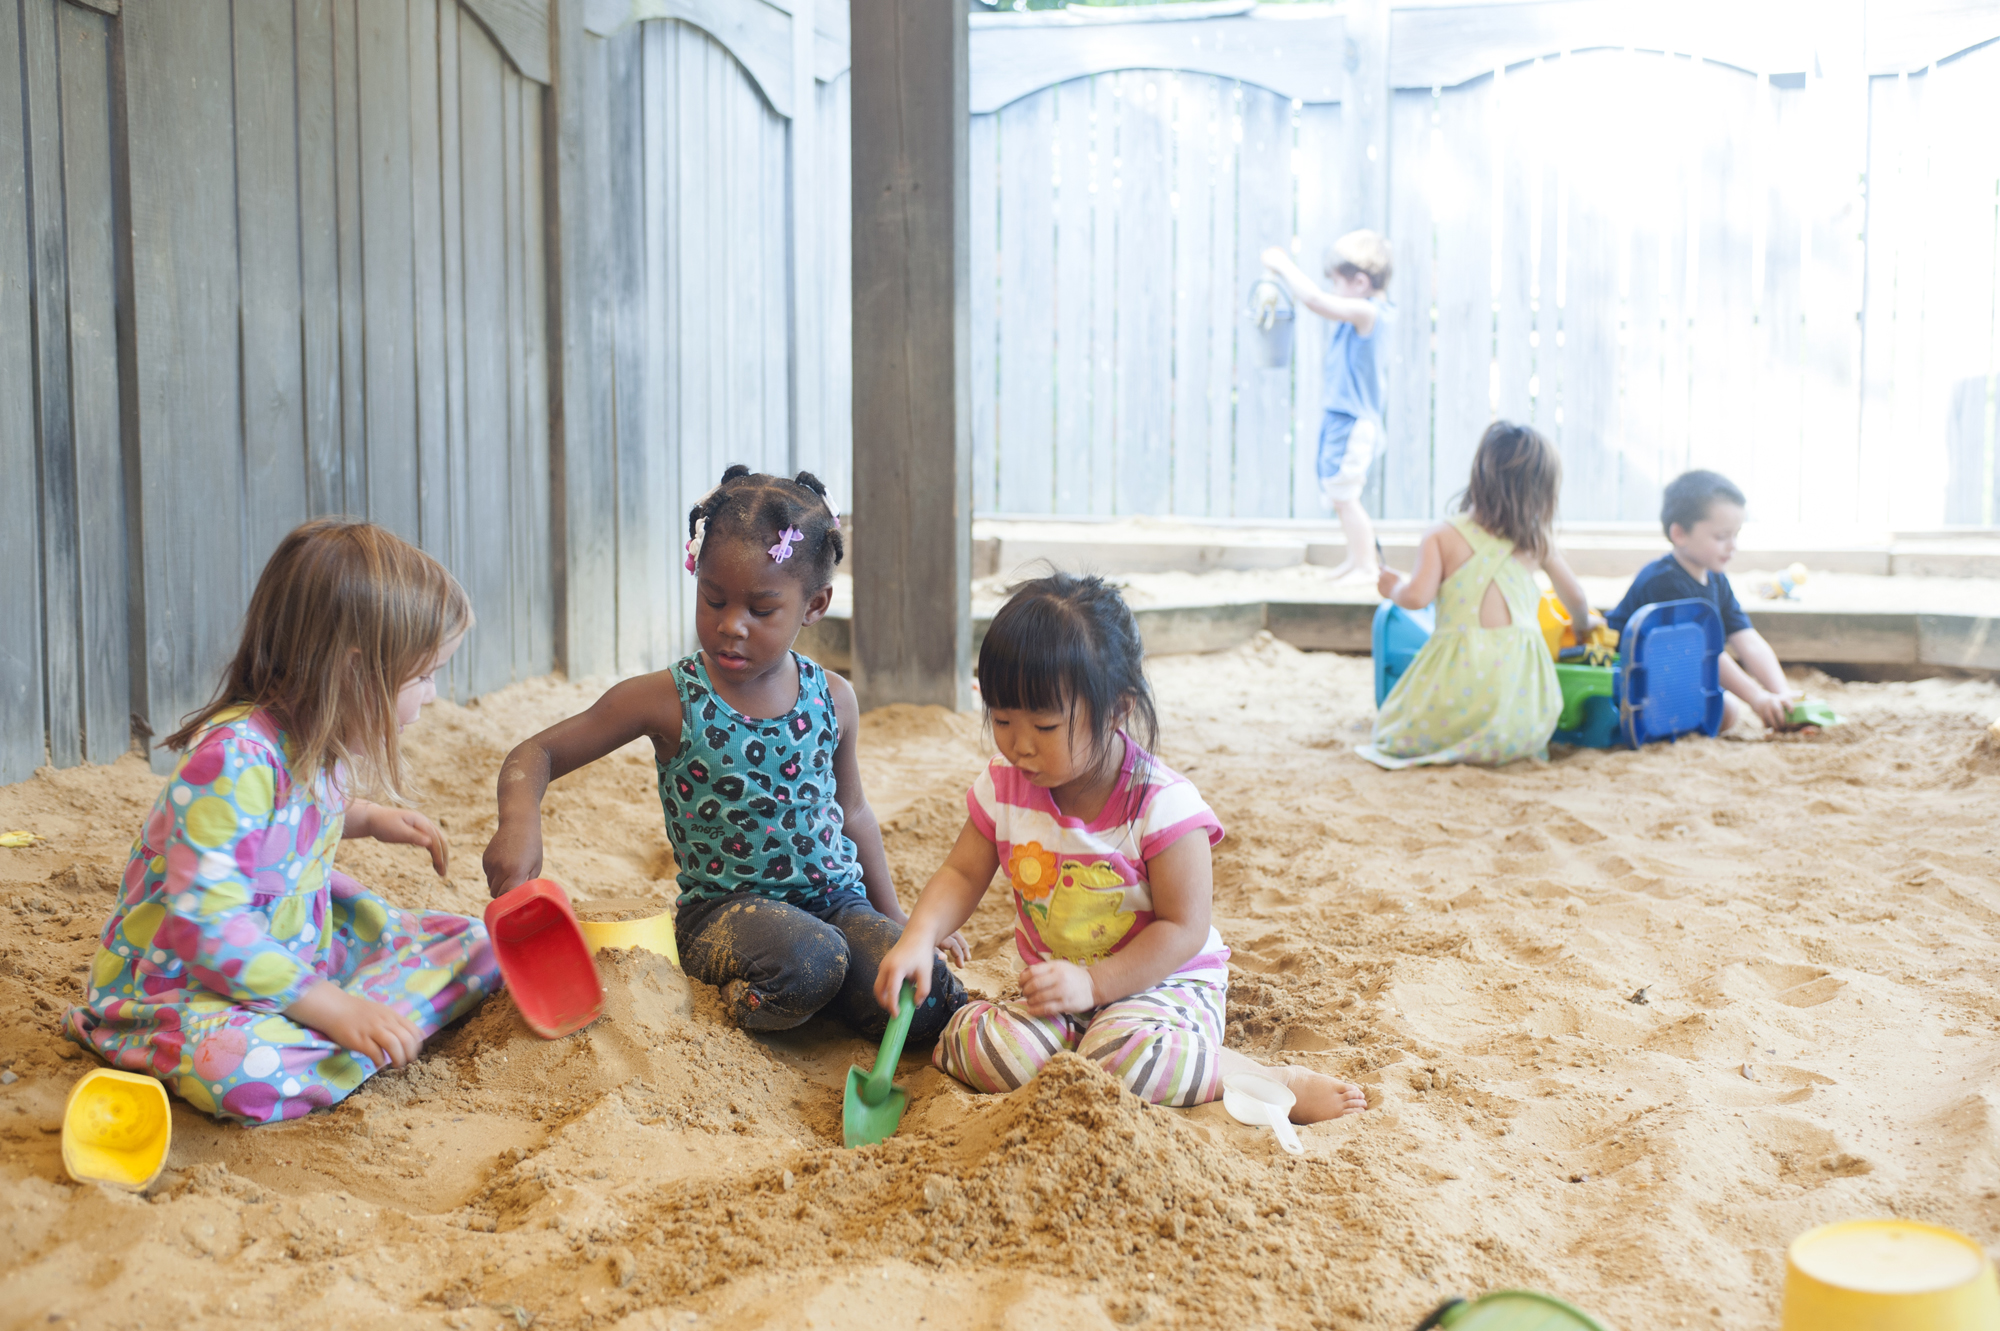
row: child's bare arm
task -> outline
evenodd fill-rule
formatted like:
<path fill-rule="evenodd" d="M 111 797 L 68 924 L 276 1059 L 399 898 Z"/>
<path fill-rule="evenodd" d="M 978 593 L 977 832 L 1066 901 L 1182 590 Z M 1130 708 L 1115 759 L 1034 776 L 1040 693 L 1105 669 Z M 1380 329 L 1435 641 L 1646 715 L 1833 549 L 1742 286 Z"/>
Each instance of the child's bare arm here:
<path fill-rule="evenodd" d="M 1439 526 L 1426 533 L 1420 544 L 1415 568 L 1408 575 L 1399 575 L 1385 567 L 1378 578 L 1378 593 L 1405 609 L 1416 610 L 1429 605 L 1435 600 L 1443 578 L 1443 553 L 1440 536 L 1445 527 Z"/>
<path fill-rule="evenodd" d="M 880 963 L 874 993 L 885 1010 L 894 1012 L 899 988 L 906 979 L 915 982 L 919 1004 L 928 996 L 934 950 L 968 920 L 992 882 L 999 867 L 995 845 L 968 819 L 945 863 L 926 884 L 904 927 L 902 937 Z"/>
<path fill-rule="evenodd" d="M 1022 996 L 1031 1013 L 1042 1016 L 1087 1010 L 1122 999 L 1159 983 L 1195 957 L 1209 936 L 1212 901 L 1212 866 L 1208 835 L 1195 829 L 1146 861 L 1155 917 L 1127 946 L 1087 968 L 1065 961 L 1053 961 L 1029 968 L 1022 978 Z"/>
<path fill-rule="evenodd" d="M 1559 549 L 1552 544 L 1542 565 L 1577 629 L 1578 641 L 1582 640 L 1589 632 L 1589 603 L 1587 594 Z"/>
<path fill-rule="evenodd" d="M 482 858 L 490 895 L 496 897 L 540 873 L 542 864 L 540 802 L 550 782 L 639 738 L 650 736 L 665 753 L 679 744 L 682 716 L 680 701 L 670 674 L 663 671 L 615 684 L 586 711 L 563 720 L 516 746 L 503 762 L 497 785 L 499 825 Z"/>
<path fill-rule="evenodd" d="M 1790 707 L 1792 692 L 1774 651 L 1755 629 L 1744 629 L 1728 636 L 1728 649 L 1720 663 L 1723 686 L 1754 709 L 1766 726 L 1783 725 Z"/>
<path fill-rule="evenodd" d="M 1364 299 L 1334 295 L 1321 289 L 1291 258 L 1281 247 L 1273 246 L 1263 251 L 1262 262 L 1283 280 L 1297 302 L 1322 317 L 1352 324 L 1363 338 L 1371 335 L 1379 312 L 1373 303 Z"/>
<path fill-rule="evenodd" d="M 855 845 L 868 899 L 877 911 L 898 924 L 907 919 L 897 899 L 877 819 L 867 799 L 858 764 L 859 707 L 852 686 L 845 678 L 827 671 L 828 686 L 841 733 L 834 757 L 835 795 L 842 809 L 845 834 Z"/>

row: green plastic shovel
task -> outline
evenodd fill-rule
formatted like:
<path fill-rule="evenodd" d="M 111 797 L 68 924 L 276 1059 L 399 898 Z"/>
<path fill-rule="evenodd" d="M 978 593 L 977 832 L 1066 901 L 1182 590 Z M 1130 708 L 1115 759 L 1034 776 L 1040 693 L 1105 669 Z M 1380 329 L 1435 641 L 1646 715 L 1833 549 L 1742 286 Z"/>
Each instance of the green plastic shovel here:
<path fill-rule="evenodd" d="M 914 1013 L 914 984 L 906 982 L 901 991 L 897 1012 L 888 1023 L 873 1070 L 865 1073 L 859 1066 L 851 1066 L 846 1080 L 843 1108 L 844 1144 L 849 1148 L 878 1143 L 895 1133 L 908 1100 L 907 1091 L 893 1085 L 893 1079 Z"/>
<path fill-rule="evenodd" d="M 1503 1290 L 1487 1294 L 1471 1301 L 1453 1299 L 1438 1308 L 1418 1326 L 1417 1331 L 1428 1331 L 1432 1328 L 1447 1328 L 1451 1331 L 1605 1331 L 1599 1322 L 1572 1306 L 1549 1295 L 1523 1290 Z"/>

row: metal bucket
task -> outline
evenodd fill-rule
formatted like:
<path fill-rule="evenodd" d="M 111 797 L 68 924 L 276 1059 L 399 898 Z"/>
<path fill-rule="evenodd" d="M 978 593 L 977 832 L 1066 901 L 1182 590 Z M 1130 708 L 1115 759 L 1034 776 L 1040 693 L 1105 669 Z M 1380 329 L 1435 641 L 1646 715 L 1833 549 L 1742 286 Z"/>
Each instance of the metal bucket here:
<path fill-rule="evenodd" d="M 1260 279 L 1250 287 L 1247 312 L 1256 331 L 1261 350 L 1262 365 L 1267 368 L 1285 368 L 1290 364 L 1293 344 L 1295 313 L 1290 295 L 1282 283 L 1268 277 Z"/>

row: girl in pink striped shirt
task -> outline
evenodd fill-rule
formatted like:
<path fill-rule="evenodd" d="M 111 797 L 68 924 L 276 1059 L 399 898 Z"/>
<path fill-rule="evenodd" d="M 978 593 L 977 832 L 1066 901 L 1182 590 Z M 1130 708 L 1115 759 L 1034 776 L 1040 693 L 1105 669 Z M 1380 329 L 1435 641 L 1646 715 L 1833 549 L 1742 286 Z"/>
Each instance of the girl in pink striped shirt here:
<path fill-rule="evenodd" d="M 1026 1083 L 1058 1050 L 1069 1049 L 1098 1063 L 1136 1094 L 1155 1103 L 1183 1106 L 1219 1099 L 1223 1075 L 1252 1071 L 1284 1082 L 1298 1098 L 1292 1119 L 1303 1124 L 1365 1109 L 1360 1088 L 1303 1068 L 1262 1066 L 1223 1046 L 1228 950 L 1211 923 L 1212 849 L 1224 832 L 1193 785 L 1152 756 L 1157 725 L 1136 624 L 1118 592 L 1100 579 L 1059 573 L 1021 585 L 995 618 L 982 644 L 977 675 L 999 753 L 968 793 L 968 820 L 944 866 L 929 880 L 898 942 L 879 966 L 875 996 L 892 1011 L 902 983 L 915 982 L 919 1004 L 926 997 L 935 945 L 965 923 L 1002 867 L 1015 893 L 1015 944 L 1024 964 L 1019 1003 L 968 1002 L 948 1023 L 933 1055 L 937 1066 L 980 1091 L 1005 1092 Z"/>

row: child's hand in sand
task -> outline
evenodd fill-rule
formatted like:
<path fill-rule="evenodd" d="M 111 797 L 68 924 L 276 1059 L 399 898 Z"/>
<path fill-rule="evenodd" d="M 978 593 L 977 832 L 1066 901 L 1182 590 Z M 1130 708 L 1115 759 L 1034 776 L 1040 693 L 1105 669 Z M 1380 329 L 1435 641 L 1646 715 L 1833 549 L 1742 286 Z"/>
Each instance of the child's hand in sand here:
<path fill-rule="evenodd" d="M 1061 960 L 1051 960 L 1027 968 L 1021 975 L 1021 986 L 1024 1000 L 1031 1015 L 1044 1016 L 1090 1011 L 1100 1005 L 1090 971 L 1074 963 Z"/>
<path fill-rule="evenodd" d="M 954 966 L 961 968 L 968 964 L 971 958 L 969 944 L 960 931 L 955 931 L 938 944 L 938 950 L 946 954 Z"/>
<path fill-rule="evenodd" d="M 378 1066 L 403 1067 L 418 1056 L 423 1040 L 421 1032 L 407 1017 L 389 1006 L 350 993 L 329 980 L 319 980 L 284 1012 L 298 1023 L 318 1031 L 342 1047 L 371 1060 Z"/>
<path fill-rule="evenodd" d="M 518 885 L 539 875 L 543 860 L 539 819 L 503 819 L 482 857 L 482 867 L 488 883 L 489 896 L 496 899 Z"/>
<path fill-rule="evenodd" d="M 1785 727 L 1788 721 L 1792 700 L 1790 694 L 1760 690 L 1759 694 L 1750 700 L 1751 707 L 1765 726 L 1773 730 Z"/>
<path fill-rule="evenodd" d="M 440 828 L 426 816 L 412 809 L 397 809 L 372 804 L 367 806 L 368 817 L 360 830 L 352 827 L 353 807 L 349 812 L 350 822 L 344 830 L 351 836 L 367 836 L 385 843 L 421 846 L 429 851 L 437 876 L 446 877 L 449 859 L 448 841 Z"/>

